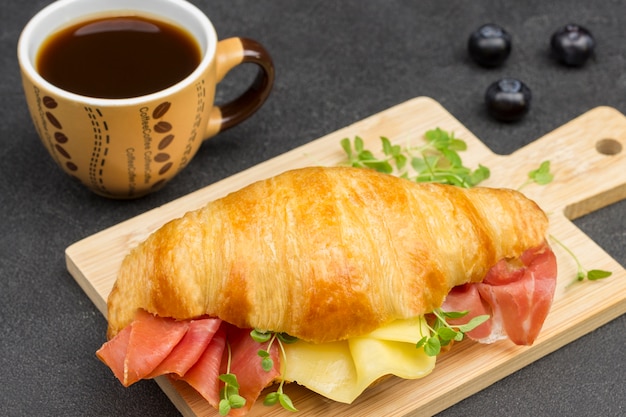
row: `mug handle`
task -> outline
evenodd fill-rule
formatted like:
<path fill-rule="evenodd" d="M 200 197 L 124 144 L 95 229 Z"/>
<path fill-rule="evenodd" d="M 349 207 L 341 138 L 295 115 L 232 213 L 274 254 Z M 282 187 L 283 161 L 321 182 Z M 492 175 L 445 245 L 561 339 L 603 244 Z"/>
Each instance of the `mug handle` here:
<path fill-rule="evenodd" d="M 260 43 L 248 38 L 233 37 L 218 42 L 216 53 L 216 77 L 217 83 L 223 80 L 227 73 L 235 67 L 244 63 L 252 63 L 257 64 L 260 70 L 250 87 L 238 97 L 227 103 L 218 106 L 214 106 L 211 112 L 205 135 L 205 140 L 217 134 L 242 122 L 258 110 L 267 99 L 273 86 L 275 75 L 273 62 L 268 52 Z"/>

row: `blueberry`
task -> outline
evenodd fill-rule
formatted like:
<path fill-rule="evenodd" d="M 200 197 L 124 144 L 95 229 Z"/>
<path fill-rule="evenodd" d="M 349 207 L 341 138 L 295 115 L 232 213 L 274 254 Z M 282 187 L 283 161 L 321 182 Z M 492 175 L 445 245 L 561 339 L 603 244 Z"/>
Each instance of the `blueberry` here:
<path fill-rule="evenodd" d="M 487 89 L 485 95 L 485 101 L 487 109 L 490 115 L 496 119 L 502 121 L 510 122 L 519 120 L 529 111 L 531 102 L 531 90 L 522 82 L 516 79 L 510 78 L 505 78 L 491 84 Z"/>
<path fill-rule="evenodd" d="M 583 66 L 593 53 L 595 46 L 595 41 L 590 31 L 579 25 L 573 24 L 568 24 L 554 32 L 551 38 L 551 49 L 554 56 L 557 60 L 566 65 L 577 67 Z"/>
<path fill-rule="evenodd" d="M 495 67 L 503 64 L 510 54 L 512 46 L 511 36 L 502 28 L 495 24 L 485 24 L 473 32 L 468 39 L 468 50 L 470 57 L 480 65 L 486 67 Z"/>

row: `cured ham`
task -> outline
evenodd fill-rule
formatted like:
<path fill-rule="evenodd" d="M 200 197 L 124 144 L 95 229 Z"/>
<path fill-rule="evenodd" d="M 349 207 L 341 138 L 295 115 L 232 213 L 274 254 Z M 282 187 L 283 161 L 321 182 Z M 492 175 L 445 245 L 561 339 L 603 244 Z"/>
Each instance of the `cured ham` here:
<path fill-rule="evenodd" d="M 442 306 L 443 311 L 470 311 L 464 318 L 449 320 L 449 324 L 464 324 L 474 317 L 485 314 L 492 316 L 489 320 L 472 331 L 467 333 L 468 337 L 482 343 L 491 343 L 501 339 L 509 338 L 513 343 L 520 345 L 532 345 L 540 331 L 551 306 L 556 285 L 557 269 L 556 258 L 549 245 L 545 244 L 525 251 L 520 258 L 511 260 L 503 259 L 491 268 L 482 282 L 462 285 L 453 289 L 448 295 Z"/>
<path fill-rule="evenodd" d="M 219 375 L 229 372 L 237 376 L 237 379 L 241 386 L 239 394 L 247 400 L 243 408 L 232 409 L 229 415 L 235 417 L 245 415 L 250 409 L 264 388 L 280 375 L 279 368 L 279 356 L 277 347 L 273 345 L 269 353 L 274 362 L 275 366 L 267 372 L 260 367 L 260 358 L 257 353 L 259 349 L 266 349 L 265 345 L 255 342 L 250 336 L 250 329 L 240 329 L 224 322 L 211 341 L 205 352 L 195 365 L 181 378 L 195 389 L 212 405 L 216 407 L 220 401 L 219 394 L 220 386 Z M 231 347 L 231 369 L 227 369 L 227 361 L 226 340 Z"/>
<path fill-rule="evenodd" d="M 447 319 L 448 323 L 452 325 L 459 325 L 467 323 L 471 319 L 478 316 L 487 315 L 491 318 L 477 327 L 473 330 L 465 333 L 470 339 L 485 342 L 494 335 L 500 336 L 501 332 L 497 329 L 498 323 L 493 319 L 491 308 L 483 299 L 476 284 L 465 284 L 456 287 L 449 293 L 441 308 L 445 311 L 456 312 L 468 311 L 467 315 L 459 319 Z"/>
<path fill-rule="evenodd" d="M 190 385 L 204 398 L 214 407 L 220 402 L 219 393 L 220 387 L 219 376 L 221 372 L 221 366 L 226 346 L 226 334 L 224 330 L 220 328 L 216 333 L 203 353 L 197 362 L 185 375 L 180 378 Z"/>
<path fill-rule="evenodd" d="M 183 338 L 156 368 L 151 373 L 148 378 L 159 376 L 165 374 L 175 374 L 182 377 L 199 359 L 202 354 L 206 351 L 208 346 L 222 322 L 221 320 L 212 318 L 205 318 L 207 319 L 191 320 L 187 331 Z"/>
<path fill-rule="evenodd" d="M 262 390 L 280 375 L 280 359 L 277 346 L 273 345 L 269 351 L 274 363 L 274 367 L 267 371 L 262 368 L 261 359 L 256 353 L 261 349 L 266 350 L 268 345 L 256 342 L 250 336 L 250 329 L 240 329 L 217 318 L 203 318 L 192 320 L 176 320 L 153 315 L 143 310 L 138 310 L 134 321 L 115 337 L 104 344 L 96 353 L 97 357 L 110 367 L 114 374 L 124 386 L 129 386 L 141 379 L 148 379 L 167 374 L 171 378 L 184 380 L 203 396 L 212 406 L 217 408 L 220 400 L 220 390 L 223 385 L 219 379 L 220 374 L 230 372 L 237 376 L 240 387 L 240 395 L 246 399 L 246 405 L 239 409 L 233 409 L 229 415 L 234 416 L 244 415 L 254 403 Z"/>
<path fill-rule="evenodd" d="M 261 359 L 257 353 L 261 348 L 265 350 L 267 347 L 267 342 L 261 345 L 253 340 L 250 335 L 250 330 L 240 329 L 234 326 L 229 326 L 227 336 L 232 349 L 232 363 L 230 372 L 237 376 L 238 381 L 241 386 L 239 394 L 245 398 L 246 402 L 245 406 L 239 409 L 233 409 L 230 414 L 232 416 L 241 416 L 247 413 L 261 393 L 261 390 L 268 385 L 276 378 L 280 375 L 279 358 L 277 343 L 273 344 L 269 352 L 275 366 L 267 372 L 260 365 Z M 222 374 L 227 370 L 223 367 Z"/>
<path fill-rule="evenodd" d="M 157 317 L 139 309 L 132 324 L 123 330 L 124 335 L 116 343 L 108 342 L 96 353 L 99 358 L 109 365 L 122 384 L 127 387 L 141 379 L 147 377 L 169 354 L 180 341 L 188 330 L 189 322 L 178 322 L 174 319 Z"/>

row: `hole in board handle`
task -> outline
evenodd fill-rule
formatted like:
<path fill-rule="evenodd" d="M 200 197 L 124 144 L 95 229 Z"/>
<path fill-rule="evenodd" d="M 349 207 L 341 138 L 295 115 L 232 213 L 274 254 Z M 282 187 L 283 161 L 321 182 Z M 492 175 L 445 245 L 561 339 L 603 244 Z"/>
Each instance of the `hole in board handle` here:
<path fill-rule="evenodd" d="M 596 141 L 596 149 L 598 153 L 605 155 L 614 155 L 619 154 L 622 150 L 622 146 L 620 142 L 614 139 L 608 138 L 607 138 Z"/>
<path fill-rule="evenodd" d="M 586 215 L 606 206 L 622 200 L 626 199 L 626 183 L 597 195 L 592 198 L 567 206 L 564 213 L 568 219 L 573 220 Z M 605 138 L 597 141 L 595 145 L 597 153 L 608 156 L 613 156 L 622 152 L 623 146 L 618 140 L 610 138 Z"/>

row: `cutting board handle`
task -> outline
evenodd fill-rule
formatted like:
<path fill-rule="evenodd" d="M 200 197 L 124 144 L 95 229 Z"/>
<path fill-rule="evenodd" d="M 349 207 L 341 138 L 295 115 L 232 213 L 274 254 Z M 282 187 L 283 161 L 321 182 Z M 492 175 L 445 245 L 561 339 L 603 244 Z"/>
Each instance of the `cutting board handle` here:
<path fill-rule="evenodd" d="M 524 193 L 538 202 L 546 212 L 562 212 L 568 219 L 574 219 L 626 198 L 626 117 L 614 108 L 606 107 L 598 107 L 593 109 L 510 155 L 493 157 L 501 160 L 488 166 L 497 167 L 492 172 L 492 178 L 500 178 L 508 183 L 500 185 L 523 184 L 528 178 L 528 173 L 537 168 L 544 161 L 549 160 L 554 178 L 552 182 L 544 186 L 529 186 L 522 188 Z"/>

